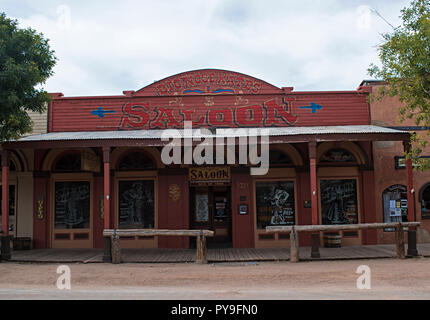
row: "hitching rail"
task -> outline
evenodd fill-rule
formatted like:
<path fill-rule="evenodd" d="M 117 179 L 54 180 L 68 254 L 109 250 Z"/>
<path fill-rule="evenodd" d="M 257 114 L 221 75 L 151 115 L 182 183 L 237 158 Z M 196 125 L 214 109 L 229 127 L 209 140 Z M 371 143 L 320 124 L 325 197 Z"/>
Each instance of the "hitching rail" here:
<path fill-rule="evenodd" d="M 396 254 L 397 258 L 401 259 L 405 258 L 405 245 L 403 233 L 404 231 L 403 227 L 416 227 L 420 226 L 420 222 L 404 222 L 398 223 L 372 223 L 354 224 L 332 225 L 305 225 L 283 226 L 267 226 L 265 232 L 267 233 L 290 232 L 290 262 L 299 262 L 298 237 L 298 232 L 310 232 L 331 231 L 358 230 L 378 229 L 387 228 L 395 228 Z"/>
<path fill-rule="evenodd" d="M 210 237 L 214 236 L 214 232 L 209 230 L 178 230 L 156 229 L 105 229 L 103 232 L 104 237 L 110 237 L 111 241 L 111 259 L 112 263 L 120 263 L 121 261 L 120 236 L 131 236 L 188 236 L 197 238 L 197 248 L 196 263 L 207 263 L 206 254 L 206 237 Z"/>

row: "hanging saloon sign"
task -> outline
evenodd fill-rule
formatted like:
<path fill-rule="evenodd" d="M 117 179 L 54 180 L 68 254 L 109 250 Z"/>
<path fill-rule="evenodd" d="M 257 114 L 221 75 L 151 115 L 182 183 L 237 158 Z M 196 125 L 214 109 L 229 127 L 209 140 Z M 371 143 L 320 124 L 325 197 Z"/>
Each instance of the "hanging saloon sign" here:
<path fill-rule="evenodd" d="M 190 184 L 197 185 L 221 185 L 230 184 L 231 180 L 230 167 L 203 167 L 201 168 L 189 168 L 189 178 Z"/>

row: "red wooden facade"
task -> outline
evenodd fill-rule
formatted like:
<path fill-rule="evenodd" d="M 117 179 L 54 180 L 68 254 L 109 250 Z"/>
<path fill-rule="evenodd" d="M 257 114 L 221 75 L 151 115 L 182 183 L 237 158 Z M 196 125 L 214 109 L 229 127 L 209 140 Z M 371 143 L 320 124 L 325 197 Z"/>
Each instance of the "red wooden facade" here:
<path fill-rule="evenodd" d="M 182 128 L 185 121 L 192 121 L 194 127 L 236 128 L 241 127 L 297 127 L 370 125 L 370 116 L 367 86 L 354 91 L 296 92 L 290 87 L 278 88 L 256 78 L 230 71 L 206 69 L 182 73 L 156 82 L 138 91 L 125 91 L 123 96 L 87 97 L 65 97 L 61 94 L 54 94 L 49 107 L 48 132 L 68 132 L 142 130 Z M 321 224 L 321 197 L 319 183 L 325 179 L 348 179 L 356 181 L 356 204 L 359 208 L 359 223 L 377 222 L 371 138 L 354 141 L 345 136 L 338 141 L 328 139 L 321 143 L 315 138 L 299 143 L 289 143 L 286 137 L 285 142 L 272 147 L 285 151 L 291 162 L 282 167 L 272 166 L 268 175 L 261 177 L 251 177 L 248 167 L 231 166 L 231 181 L 224 189 L 210 188 L 216 205 L 216 192 L 226 196 L 231 216 L 229 223 L 232 246 L 240 248 L 285 245 L 286 238 L 266 239 L 257 225 L 256 186 L 263 182 L 288 181 L 294 185 L 295 224 Z M 118 195 L 121 181 L 137 179 L 154 181 L 155 201 L 155 227 L 162 229 L 188 229 L 192 227 L 190 218 L 194 213 L 193 198 L 200 190 L 190 185 L 187 167 L 160 165 L 159 153 L 162 145 L 153 148 L 152 154 L 142 143 L 142 149 L 156 164 L 147 170 L 121 172 L 118 164 L 121 158 L 132 151 L 127 144 L 113 148 L 107 140 L 95 141 L 92 148 L 83 145 L 79 149 L 79 141 L 46 142 L 35 144 L 34 157 L 34 211 L 33 238 L 36 249 L 54 247 L 53 225 L 55 182 L 63 180 L 62 175 L 56 173 L 53 166 L 62 153 L 53 154 L 57 148 L 66 153 L 72 150 L 90 149 L 100 160 L 101 171 L 92 173 L 84 172 L 73 179 L 73 173 L 68 173 L 67 179 L 89 181 L 91 197 L 91 217 L 89 242 L 91 247 L 103 247 L 102 229 L 116 227 L 119 219 L 119 205 Z M 340 164 L 320 165 L 321 153 L 336 148 L 345 149 L 354 154 L 355 162 L 351 165 Z M 144 246 L 183 248 L 190 247 L 190 239 L 183 237 L 160 237 L 156 239 L 140 239 Z M 376 232 L 363 231 L 354 243 L 377 244 Z M 42 200 L 45 205 L 43 218 L 38 217 L 37 200 Z M 311 237 L 309 233 L 300 239 L 300 245 L 311 245 Z M 239 214 L 239 205 L 247 205 L 247 214 Z M 7 147 L 21 147 L 18 142 Z M 139 148 L 138 142 L 132 145 Z"/>
<path fill-rule="evenodd" d="M 294 92 L 289 88 L 279 89 L 260 80 L 239 74 L 225 71 L 200 70 L 170 77 L 150 85 L 136 92 L 126 91 L 124 96 L 96 97 L 62 97 L 58 94 L 50 105 L 49 126 L 51 132 L 153 129 L 182 128 L 184 121 L 192 121 L 194 127 L 241 127 L 306 126 L 361 125 L 370 123 L 369 108 L 366 100 L 367 94 L 360 91 L 328 92 Z M 206 80 L 192 86 L 188 79 L 203 79 L 206 74 Z M 167 91 L 159 89 L 161 87 L 175 90 Z M 259 89 L 249 90 L 247 84 L 251 87 Z M 222 80 L 231 78 L 233 82 Z M 177 88 L 172 84 L 178 84 Z"/>

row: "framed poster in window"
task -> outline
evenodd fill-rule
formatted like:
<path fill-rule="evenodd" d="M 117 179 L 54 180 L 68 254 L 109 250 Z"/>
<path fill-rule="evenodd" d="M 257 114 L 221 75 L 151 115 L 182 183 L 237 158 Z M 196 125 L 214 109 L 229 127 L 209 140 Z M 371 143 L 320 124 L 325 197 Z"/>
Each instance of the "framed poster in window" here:
<path fill-rule="evenodd" d="M 357 191 L 357 184 L 355 179 L 332 179 L 328 180 L 320 180 L 321 203 L 322 224 L 354 224 L 358 223 L 358 214 Z"/>
<path fill-rule="evenodd" d="M 119 183 L 119 228 L 154 228 L 154 180 L 121 180 Z"/>
<path fill-rule="evenodd" d="M 90 227 L 90 182 L 86 181 L 57 181 L 55 184 L 54 223 L 55 229 L 86 229 Z"/>
<path fill-rule="evenodd" d="M 257 220 L 257 229 L 263 229 L 267 226 L 272 225 L 295 225 L 295 206 L 294 183 L 293 181 L 270 181 L 266 182 L 256 182 L 256 198 Z"/>

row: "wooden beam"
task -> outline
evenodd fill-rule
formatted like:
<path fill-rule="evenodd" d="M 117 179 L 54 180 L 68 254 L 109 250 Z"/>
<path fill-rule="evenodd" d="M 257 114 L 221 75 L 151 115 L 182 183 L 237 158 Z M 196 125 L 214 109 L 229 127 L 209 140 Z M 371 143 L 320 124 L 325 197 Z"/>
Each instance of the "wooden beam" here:
<path fill-rule="evenodd" d="M 354 230 L 377 229 L 395 227 L 399 225 L 399 223 L 366 223 L 362 224 L 354 224 L 332 225 L 302 225 L 294 226 L 294 229 L 298 232 L 308 232 L 331 231 Z M 267 233 L 288 232 L 292 232 L 293 226 L 267 226 L 265 232 Z M 421 222 L 403 222 L 400 224 L 404 227 L 416 227 L 420 226 Z"/>
<path fill-rule="evenodd" d="M 206 230 L 179 230 L 157 229 L 106 229 L 102 232 L 104 236 L 113 236 L 115 233 L 118 237 L 125 236 L 197 236 L 195 237 L 202 235 L 206 237 L 210 237 L 214 236 L 214 231 Z"/>

